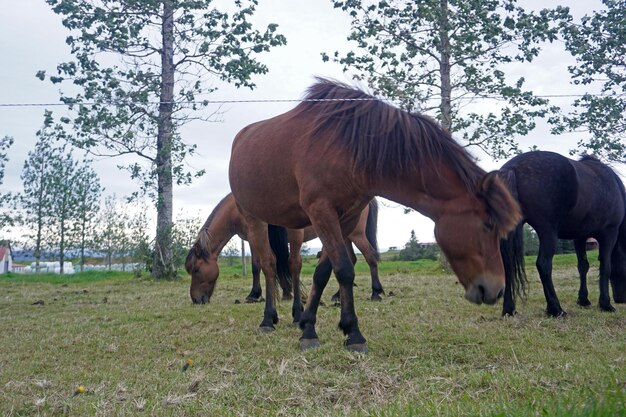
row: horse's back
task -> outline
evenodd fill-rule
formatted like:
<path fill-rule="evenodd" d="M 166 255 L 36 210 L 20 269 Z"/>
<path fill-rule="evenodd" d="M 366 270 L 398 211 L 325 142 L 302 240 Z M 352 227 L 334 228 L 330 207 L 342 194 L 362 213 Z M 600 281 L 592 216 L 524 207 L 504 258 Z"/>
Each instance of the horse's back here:
<path fill-rule="evenodd" d="M 503 174 L 513 173 L 514 177 L 513 191 L 519 202 L 526 220 L 532 225 L 540 219 L 544 219 L 551 222 L 557 221 L 569 212 L 576 204 L 578 197 L 578 192 L 576 172 L 569 162 L 569 159 L 552 152 L 533 151 L 516 156 L 502 166 L 501 170 Z"/>
<path fill-rule="evenodd" d="M 575 161 L 553 152 L 534 151 L 516 156 L 501 167 L 504 173 L 513 172 L 515 177 L 516 194 L 527 222 L 535 228 L 549 228 L 555 230 L 560 238 L 569 239 L 591 236 L 608 227 L 613 227 L 620 224 L 624 217 L 624 199 L 620 181 L 611 169 L 594 158 L 584 158 L 580 161 Z"/>
<path fill-rule="evenodd" d="M 579 194 L 582 195 L 573 211 L 589 213 L 594 215 L 598 223 L 597 227 L 602 228 L 615 226 L 621 224 L 624 218 L 626 212 L 624 187 L 623 184 L 615 172 L 608 166 L 594 158 L 589 157 L 585 157 L 579 161 L 571 161 L 578 174 Z"/>

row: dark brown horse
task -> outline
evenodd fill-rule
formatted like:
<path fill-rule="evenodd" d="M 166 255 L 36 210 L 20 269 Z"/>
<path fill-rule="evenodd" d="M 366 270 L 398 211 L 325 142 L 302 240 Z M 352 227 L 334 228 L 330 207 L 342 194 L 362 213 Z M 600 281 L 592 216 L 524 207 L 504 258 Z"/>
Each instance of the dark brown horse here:
<path fill-rule="evenodd" d="M 229 194 L 220 201 L 199 231 L 196 241 L 190 250 L 185 262 L 185 267 L 191 278 L 190 295 L 194 303 L 199 304 L 209 303 L 219 275 L 218 256 L 223 248 L 233 236 L 237 235 L 244 240 L 248 240 L 248 227 L 237 207 L 233 195 Z M 361 251 L 371 270 L 372 288 L 372 301 L 382 301 L 381 295 L 385 293 L 378 277 L 378 264 L 379 256 L 377 248 L 376 233 L 378 206 L 374 198 L 365 208 L 355 229 L 349 236 L 349 240 Z M 278 279 L 283 292 L 283 299 L 291 299 L 292 280 L 298 281 L 302 264 L 300 250 L 304 241 L 309 241 L 317 237 L 312 227 L 308 227 L 303 230 L 287 230 L 287 238 L 291 253 L 288 259 L 289 279 Z M 251 246 L 253 284 L 252 289 L 245 301 L 252 302 L 258 301 L 262 294 L 259 276 L 259 261 L 255 249 Z M 287 278 L 282 274 L 278 274 L 280 278 Z"/>
<path fill-rule="evenodd" d="M 498 241 L 516 225 L 520 217 L 518 205 L 495 174 L 486 174 L 448 133 L 430 118 L 417 114 L 410 114 L 374 98 L 359 90 L 330 81 L 321 79 L 309 89 L 305 101 L 290 111 L 270 119 L 249 125 L 239 132 L 233 144 L 229 173 L 231 187 L 237 203 L 249 226 L 249 238 L 260 250 L 259 254 L 268 289 L 262 328 L 273 329 L 278 319 L 270 289 L 274 282 L 275 268 L 267 238 L 267 224 L 273 224 L 298 230 L 312 224 L 324 247 L 324 253 L 315 270 L 313 282 L 300 324 L 302 331 L 301 348 L 320 346 L 315 329 L 316 315 L 322 293 L 333 270 L 340 285 L 341 311 L 339 326 L 347 337 L 345 344 L 350 350 L 367 351 L 366 341 L 360 331 L 353 298 L 354 269 L 346 239 L 357 223 L 362 210 L 374 196 L 382 196 L 412 208 L 434 220 L 436 239 L 466 291 L 466 298 L 475 303 L 495 303 L 504 291 L 504 274 Z"/>
<path fill-rule="evenodd" d="M 582 306 L 589 306 L 586 277 L 589 267 L 585 247 L 587 238 L 594 237 L 599 243 L 600 277 L 599 308 L 605 311 L 614 311 L 608 292 L 609 280 L 613 285 L 613 297 L 616 302 L 626 302 L 626 277 L 624 271 L 626 240 L 626 196 L 623 183 L 612 169 L 593 157 L 587 156 L 575 161 L 553 152 L 533 151 L 515 157 L 502 166 L 499 174 L 519 202 L 522 209 L 524 221 L 502 243 L 501 247 L 504 260 L 507 286 L 504 297 L 503 314 L 515 315 L 515 296 L 526 289 L 526 276 L 524 266 L 522 230 L 523 223 L 527 223 L 533 227 L 539 239 L 539 250 L 536 263 L 547 303 L 547 315 L 558 317 L 566 315 L 557 298 L 552 279 L 552 260 L 555 253 L 558 239 L 574 240 L 578 261 L 580 284 L 577 303 Z"/>

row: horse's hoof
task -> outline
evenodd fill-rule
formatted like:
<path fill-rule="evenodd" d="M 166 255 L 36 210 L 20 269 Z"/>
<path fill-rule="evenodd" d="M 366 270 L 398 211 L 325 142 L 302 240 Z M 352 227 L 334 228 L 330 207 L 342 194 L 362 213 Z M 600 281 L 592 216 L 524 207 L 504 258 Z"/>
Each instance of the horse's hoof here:
<path fill-rule="evenodd" d="M 367 353 L 368 351 L 368 347 L 366 343 L 357 343 L 353 344 L 348 344 L 344 347 L 349 351 L 361 353 Z"/>
<path fill-rule="evenodd" d="M 601 305 L 600 308 L 602 311 L 607 312 L 614 312 L 617 310 L 610 304 L 606 305 Z"/>
<path fill-rule="evenodd" d="M 275 331 L 276 330 L 275 327 L 271 326 L 260 326 L 258 329 L 259 332 L 262 333 L 270 333 Z"/>
<path fill-rule="evenodd" d="M 511 312 L 503 312 L 502 315 L 503 318 L 515 317 L 518 314 L 516 310 L 512 310 Z"/>
<path fill-rule="evenodd" d="M 245 303 L 257 303 L 261 301 L 261 298 L 258 298 L 248 297 L 245 299 Z"/>
<path fill-rule="evenodd" d="M 315 339 L 300 339 L 300 349 L 303 351 L 313 348 L 317 348 L 321 346 L 318 339 L 314 338 Z"/>
<path fill-rule="evenodd" d="M 591 303 L 589 300 L 577 300 L 577 303 L 580 307 L 587 308 L 591 307 L 592 304 Z"/>
<path fill-rule="evenodd" d="M 383 301 L 382 297 L 378 294 L 373 294 L 370 299 L 371 301 L 376 302 L 381 302 Z"/>
<path fill-rule="evenodd" d="M 297 328 L 299 328 L 299 325 L 300 321 L 298 320 L 294 320 L 292 323 L 292 327 Z"/>

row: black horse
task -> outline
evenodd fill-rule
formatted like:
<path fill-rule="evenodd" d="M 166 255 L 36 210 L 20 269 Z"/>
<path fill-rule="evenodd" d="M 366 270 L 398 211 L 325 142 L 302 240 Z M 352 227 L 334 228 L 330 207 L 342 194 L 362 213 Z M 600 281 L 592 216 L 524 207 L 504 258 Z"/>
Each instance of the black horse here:
<path fill-rule="evenodd" d="M 527 223 L 535 229 L 539 239 L 539 251 L 536 263 L 546 299 L 548 315 L 557 317 L 566 315 L 559 302 L 552 281 L 552 260 L 555 253 L 558 239 L 574 240 L 580 277 L 580 286 L 577 303 L 582 306 L 589 306 L 586 276 L 589 266 L 586 254 L 586 239 L 592 237 L 599 242 L 600 284 L 599 308 L 611 312 L 615 310 L 610 301 L 608 286 L 610 279 L 613 289 L 613 297 L 616 303 L 626 302 L 626 276 L 624 263 L 626 251 L 626 194 L 623 183 L 613 170 L 594 157 L 584 156 L 578 162 L 552 152 L 532 151 L 515 157 L 502 166 L 499 174 L 519 202 L 523 213 L 523 220 L 507 238 L 500 243 L 505 270 L 506 287 L 504 296 L 503 315 L 515 315 L 515 297 L 526 291 L 527 282 L 524 267 L 523 240 L 523 224 Z"/>

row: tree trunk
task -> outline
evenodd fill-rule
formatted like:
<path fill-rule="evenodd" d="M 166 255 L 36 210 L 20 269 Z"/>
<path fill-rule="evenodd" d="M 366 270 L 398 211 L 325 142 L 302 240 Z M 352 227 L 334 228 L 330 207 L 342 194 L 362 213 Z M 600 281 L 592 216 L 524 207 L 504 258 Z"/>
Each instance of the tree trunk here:
<path fill-rule="evenodd" d="M 61 219 L 60 226 L 60 242 L 59 253 L 60 267 L 59 271 L 60 275 L 64 275 L 64 265 L 65 237 L 65 223 L 64 219 Z"/>
<path fill-rule="evenodd" d="M 450 58 L 451 52 L 449 35 L 448 8 L 448 4 L 447 0 L 440 0 L 440 26 L 439 30 L 440 34 L 440 63 L 441 89 L 441 100 L 440 104 L 441 120 L 442 126 L 450 132 L 452 132 L 451 85 L 451 71 Z"/>
<path fill-rule="evenodd" d="M 452 133 L 452 128 L 451 83 L 451 68 L 450 61 L 451 51 L 449 35 L 448 8 L 448 0 L 440 0 L 440 26 L 439 30 L 440 34 L 440 65 L 441 87 L 441 100 L 440 104 L 441 120 L 441 124 L 448 132 Z M 440 253 L 440 264 L 445 271 L 450 271 L 450 265 L 445 255 L 442 250 Z"/>
<path fill-rule="evenodd" d="M 85 241 L 86 227 L 85 222 L 86 224 L 85 216 L 83 215 L 80 220 L 81 220 L 80 225 L 80 272 L 84 272 L 85 256 Z"/>
<path fill-rule="evenodd" d="M 155 245 L 155 253 L 152 273 L 153 277 L 159 279 L 163 278 L 170 279 L 175 277 L 175 272 L 172 247 L 172 207 L 173 195 L 171 151 L 173 136 L 173 122 L 172 118 L 174 94 L 174 73 L 173 54 L 174 34 L 173 9 L 171 0 L 163 0 L 162 32 L 161 71 L 161 89 L 159 111 L 159 119 L 157 137 L 157 154 L 155 159 L 157 179 L 157 223 Z"/>

